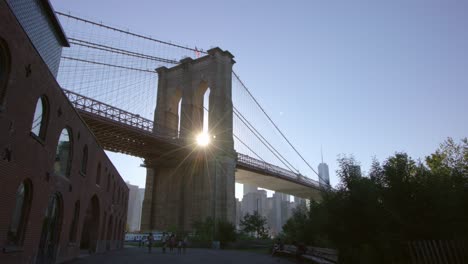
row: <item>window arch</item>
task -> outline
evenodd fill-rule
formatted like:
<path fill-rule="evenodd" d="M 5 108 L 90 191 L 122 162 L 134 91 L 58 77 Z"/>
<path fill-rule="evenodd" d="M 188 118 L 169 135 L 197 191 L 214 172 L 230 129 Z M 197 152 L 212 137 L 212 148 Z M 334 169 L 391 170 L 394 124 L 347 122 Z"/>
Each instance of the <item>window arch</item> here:
<path fill-rule="evenodd" d="M 209 120 L 210 104 L 210 100 L 209 100 L 211 92 L 212 92 L 209 84 L 206 80 L 202 80 L 198 85 L 195 91 L 193 104 L 200 110 L 197 113 L 193 118 L 195 121 L 197 129 L 200 129 L 203 134 L 208 134 L 209 130 Z"/>
<path fill-rule="evenodd" d="M 31 133 L 43 140 L 45 139 L 45 135 L 48 116 L 48 102 L 46 97 L 45 96 L 41 96 L 37 101 L 33 119 L 31 129 Z"/>
<path fill-rule="evenodd" d="M 80 205 L 80 201 L 76 201 L 75 203 L 74 212 L 70 229 L 69 240 L 71 242 L 76 242 L 77 234 L 77 230 L 79 219 Z"/>
<path fill-rule="evenodd" d="M 99 162 L 97 166 L 96 180 L 96 184 L 99 185 L 100 185 L 101 177 L 101 163 Z"/>
<path fill-rule="evenodd" d="M 167 95 L 166 101 L 166 105 L 167 109 L 165 109 L 168 113 L 172 120 L 167 124 L 168 126 L 164 128 L 162 132 L 169 135 L 174 139 L 181 136 L 182 122 L 181 124 L 182 102 L 182 90 L 180 87 L 176 87 L 171 93 Z"/>
<path fill-rule="evenodd" d="M 177 137 L 180 138 L 181 136 L 181 127 L 182 111 L 182 98 L 180 98 L 178 103 L 177 106 Z"/>
<path fill-rule="evenodd" d="M 4 100 L 4 96 L 6 91 L 6 87 L 8 82 L 8 78 L 10 73 L 10 55 L 8 47 L 6 43 L 3 39 L 0 38 L 0 105 L 2 105 Z"/>
<path fill-rule="evenodd" d="M 10 244 L 19 246 L 23 244 L 23 241 L 26 229 L 27 222 L 31 206 L 32 196 L 32 185 L 30 181 L 26 180 L 21 183 L 18 188 L 16 194 L 16 202 L 7 236 L 8 242 Z"/>
<path fill-rule="evenodd" d="M 87 170 L 88 154 L 88 148 L 86 144 L 83 149 L 82 156 L 81 168 L 81 172 L 82 174 L 86 174 Z"/>
<path fill-rule="evenodd" d="M 56 155 L 54 167 L 54 172 L 59 175 L 64 176 L 68 178 L 70 174 L 72 155 L 72 151 L 73 149 L 70 130 L 69 128 L 64 128 L 61 133 L 59 139 L 56 151 Z"/>
<path fill-rule="evenodd" d="M 208 133 L 209 131 L 209 120 L 210 104 L 209 100 L 210 96 L 210 88 L 208 87 L 205 92 L 203 98 L 203 127 L 202 131 L 205 133 Z"/>

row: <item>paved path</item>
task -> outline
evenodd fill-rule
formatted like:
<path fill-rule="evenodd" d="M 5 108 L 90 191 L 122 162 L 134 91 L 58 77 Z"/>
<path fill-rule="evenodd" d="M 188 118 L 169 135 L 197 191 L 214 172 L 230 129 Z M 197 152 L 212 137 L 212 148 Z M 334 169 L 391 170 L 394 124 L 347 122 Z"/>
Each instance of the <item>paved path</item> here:
<path fill-rule="evenodd" d="M 169 250 L 164 254 L 162 253 L 160 248 L 153 249 L 151 254 L 147 253 L 147 248 L 124 248 L 126 249 L 84 257 L 75 260 L 69 263 L 72 264 L 102 264 L 106 263 L 119 264 L 129 263 L 133 264 L 142 263 L 166 263 L 175 264 L 194 263 L 213 264 L 217 263 L 228 264 L 247 264 L 251 263 L 260 264 L 279 263 L 290 264 L 291 262 L 285 259 L 281 259 L 277 257 L 273 257 L 268 254 L 263 254 L 245 251 L 223 250 L 199 249 L 187 249 L 186 254 L 178 254 L 176 250 L 170 254 Z"/>

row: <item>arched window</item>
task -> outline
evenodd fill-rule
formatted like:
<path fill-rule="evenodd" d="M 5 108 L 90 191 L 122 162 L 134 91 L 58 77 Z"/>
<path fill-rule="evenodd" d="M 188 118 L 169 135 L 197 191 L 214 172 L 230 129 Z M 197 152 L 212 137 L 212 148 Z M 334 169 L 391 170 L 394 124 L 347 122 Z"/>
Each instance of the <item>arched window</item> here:
<path fill-rule="evenodd" d="M 42 224 L 42 229 L 39 244 L 38 251 L 36 259 L 37 259 L 39 263 L 45 263 L 54 262 L 57 252 L 59 245 L 59 241 L 61 230 L 63 214 L 63 202 L 62 197 L 60 193 L 54 193 L 49 199 L 49 201 Z"/>
<path fill-rule="evenodd" d="M 207 89 L 204 94 L 203 103 L 203 131 L 204 133 L 208 133 L 209 131 L 209 117 L 210 107 L 209 103 L 210 93 L 210 88 L 207 88 Z"/>
<path fill-rule="evenodd" d="M 48 112 L 48 104 L 47 100 L 45 96 L 41 96 L 37 101 L 31 128 L 31 133 L 43 140 L 45 139 L 46 126 L 47 122 Z"/>
<path fill-rule="evenodd" d="M 87 170 L 88 153 L 88 148 L 86 144 L 83 149 L 82 157 L 81 168 L 81 172 L 82 174 L 86 174 Z"/>
<path fill-rule="evenodd" d="M 54 167 L 54 172 L 58 175 L 64 176 L 68 178 L 70 174 L 71 163 L 72 157 L 72 145 L 70 129 L 64 128 L 60 135 L 59 140 L 56 151 L 56 155 Z"/>
<path fill-rule="evenodd" d="M 101 163 L 99 162 L 97 167 L 96 180 L 96 184 L 99 185 L 100 185 L 101 177 Z"/>
<path fill-rule="evenodd" d="M 29 181 L 25 181 L 20 184 L 17 190 L 16 195 L 16 202 L 7 236 L 8 242 L 9 244 L 18 246 L 22 245 L 25 233 L 27 222 L 28 217 L 31 205 L 32 197 L 32 185 Z"/>
<path fill-rule="evenodd" d="M 77 234 L 77 230 L 79 219 L 80 206 L 80 202 L 76 200 L 75 204 L 73 217 L 70 230 L 69 239 L 70 242 L 76 242 Z"/>
<path fill-rule="evenodd" d="M 9 75 L 10 71 L 10 56 L 8 48 L 6 42 L 2 39 L 0 39 L 0 105 L 4 104 L 3 103 L 5 93 Z"/>

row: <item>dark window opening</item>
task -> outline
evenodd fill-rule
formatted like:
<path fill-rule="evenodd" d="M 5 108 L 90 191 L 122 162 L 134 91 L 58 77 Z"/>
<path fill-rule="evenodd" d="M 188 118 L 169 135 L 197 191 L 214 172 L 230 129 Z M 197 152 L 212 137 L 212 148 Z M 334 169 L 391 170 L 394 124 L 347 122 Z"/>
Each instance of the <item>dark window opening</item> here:
<path fill-rule="evenodd" d="M 37 101 L 33 119 L 32 124 L 31 130 L 32 134 L 33 134 L 43 140 L 45 139 L 46 126 L 47 122 L 48 112 L 48 105 L 47 100 L 45 96 L 41 96 Z"/>
<path fill-rule="evenodd" d="M 0 105 L 4 104 L 3 103 L 5 93 L 8 80 L 8 78 L 10 71 L 10 57 L 7 45 L 3 39 L 0 39 Z"/>
<path fill-rule="evenodd" d="M 54 167 L 54 172 L 59 175 L 64 176 L 68 178 L 70 174 L 72 155 L 72 147 L 71 134 L 68 128 L 64 128 L 61 133 L 59 140 L 56 151 L 56 155 Z"/>
<path fill-rule="evenodd" d="M 7 236 L 8 244 L 12 245 L 21 246 L 23 243 L 27 222 L 28 217 L 31 205 L 32 191 L 32 187 L 30 182 L 26 181 L 21 183 L 17 190 L 16 195 L 16 202 Z"/>

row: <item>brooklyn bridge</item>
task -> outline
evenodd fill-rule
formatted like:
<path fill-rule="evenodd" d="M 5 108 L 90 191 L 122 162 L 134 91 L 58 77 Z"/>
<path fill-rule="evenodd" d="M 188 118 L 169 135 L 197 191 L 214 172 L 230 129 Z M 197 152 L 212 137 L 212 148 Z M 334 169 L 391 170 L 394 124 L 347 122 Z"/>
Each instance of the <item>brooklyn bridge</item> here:
<path fill-rule="evenodd" d="M 164 229 L 173 224 L 184 230 L 190 230 L 193 222 L 210 217 L 233 222 L 235 217 L 235 182 L 252 185 L 306 199 L 319 200 L 324 185 L 300 172 L 299 168 L 305 168 L 310 173 L 318 174 L 268 114 L 252 93 L 233 70 L 234 54 L 217 47 L 206 50 L 178 45 L 74 16 L 57 12 L 70 41 L 71 47 L 63 51 L 58 80 L 65 94 L 96 137 L 99 143 L 104 149 L 141 158 L 146 169 L 146 185 L 142 216 L 142 230 Z"/>

